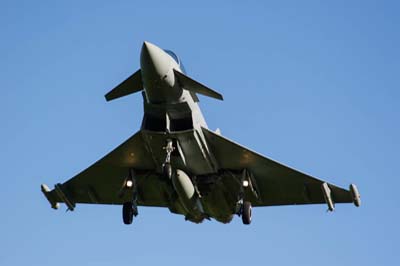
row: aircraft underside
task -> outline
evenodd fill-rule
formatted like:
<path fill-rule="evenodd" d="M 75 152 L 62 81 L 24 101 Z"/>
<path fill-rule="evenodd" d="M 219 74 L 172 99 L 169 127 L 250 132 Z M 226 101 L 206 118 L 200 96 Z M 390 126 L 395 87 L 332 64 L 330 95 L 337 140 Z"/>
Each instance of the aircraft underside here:
<path fill-rule="evenodd" d="M 212 218 L 223 223 L 229 223 L 235 214 L 241 216 L 244 224 L 251 224 L 252 207 L 313 204 L 327 204 L 329 211 L 333 211 L 336 203 L 354 203 L 357 207 L 361 204 L 360 195 L 356 186 L 351 184 L 348 190 L 334 185 L 286 166 L 261 155 L 222 136 L 219 131 L 215 132 L 209 130 L 199 107 L 197 94 L 221 100 L 224 96 L 186 75 L 182 62 L 172 51 L 162 49 L 145 41 L 141 51 L 140 68 L 129 77 L 105 95 L 107 102 L 137 92 L 142 92 L 144 107 L 144 115 L 141 129 L 112 151 L 86 169 L 63 183 L 57 183 L 52 191 L 43 183 L 41 189 L 53 209 L 57 209 L 60 203 L 65 203 L 69 210 L 74 210 L 76 204 L 113 204 L 122 205 L 123 220 L 125 224 L 131 224 L 134 217 L 138 215 L 138 206 L 168 207 L 171 212 L 184 215 L 187 220 L 197 223 Z"/>
<path fill-rule="evenodd" d="M 222 170 L 214 171 L 218 169 L 211 153 L 207 150 L 207 146 L 197 130 L 189 130 L 182 132 L 175 132 L 171 133 L 142 130 L 141 134 L 146 144 L 147 149 L 151 151 L 153 161 L 157 170 L 155 173 L 150 172 L 143 174 L 146 170 L 139 170 L 131 169 L 132 173 L 127 180 L 133 180 L 127 184 L 132 184 L 127 193 L 134 195 L 131 201 L 126 202 L 125 210 L 133 209 L 132 213 L 128 212 L 124 213 L 124 222 L 131 223 L 130 215 L 137 215 L 137 205 L 154 205 L 160 202 L 167 202 L 167 206 L 172 213 L 184 215 L 186 220 L 198 223 L 211 218 L 223 223 L 227 223 L 231 221 L 235 214 L 242 215 L 244 191 L 241 179 L 243 175 L 242 171 Z M 153 189 L 154 193 L 141 194 L 141 188 L 146 191 Z M 252 218 L 245 216 L 245 223 Z M 135 178 L 135 172 L 141 173 Z M 129 200 L 129 195 L 124 197 Z M 152 198 L 147 195 L 152 195 Z"/>

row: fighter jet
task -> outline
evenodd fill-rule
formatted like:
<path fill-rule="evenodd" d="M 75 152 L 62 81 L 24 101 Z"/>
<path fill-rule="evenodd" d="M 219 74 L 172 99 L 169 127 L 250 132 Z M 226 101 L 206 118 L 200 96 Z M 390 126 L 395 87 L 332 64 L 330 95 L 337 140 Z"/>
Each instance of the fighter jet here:
<path fill-rule="evenodd" d="M 243 224 L 250 224 L 252 219 L 252 207 L 284 205 L 327 204 L 329 211 L 333 211 L 336 203 L 352 203 L 360 207 L 360 195 L 356 186 L 352 183 L 347 190 L 295 170 L 263 156 L 222 136 L 218 129 L 216 132 L 209 130 L 199 107 L 199 94 L 223 101 L 222 95 L 188 76 L 181 61 L 176 54 L 169 50 L 164 50 L 148 42 L 144 42 L 141 50 L 140 61 L 140 69 L 104 96 L 109 101 L 137 92 L 142 92 L 144 108 L 144 114 L 140 130 L 115 149 L 82 172 L 63 183 L 56 184 L 52 190 L 42 183 L 41 189 L 53 209 L 57 209 L 60 203 L 65 203 L 69 211 L 73 211 L 78 203 L 87 204 L 109 204 L 122 205 L 122 216 L 124 224 L 130 224 L 138 214 L 138 206 L 166 207 L 173 213 L 183 215 L 186 220 L 196 223 L 212 218 L 223 223 L 229 223 L 235 215 L 241 216 Z"/>

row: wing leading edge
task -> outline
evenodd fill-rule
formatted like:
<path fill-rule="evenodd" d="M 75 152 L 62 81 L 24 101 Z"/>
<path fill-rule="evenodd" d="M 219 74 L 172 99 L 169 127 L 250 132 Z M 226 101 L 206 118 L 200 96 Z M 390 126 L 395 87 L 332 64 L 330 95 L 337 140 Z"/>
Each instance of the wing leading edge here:
<path fill-rule="evenodd" d="M 324 181 L 318 179 L 290 168 L 258 154 L 223 137 L 207 129 L 203 128 L 203 132 L 218 163 L 220 169 L 235 170 L 239 171 L 245 169 L 252 173 L 257 184 L 259 199 L 252 200 L 253 206 L 297 205 L 300 204 L 313 204 L 326 203 L 323 187 Z M 327 183 L 334 203 L 353 203 L 353 198 L 350 191 L 336 186 L 332 184 Z"/>

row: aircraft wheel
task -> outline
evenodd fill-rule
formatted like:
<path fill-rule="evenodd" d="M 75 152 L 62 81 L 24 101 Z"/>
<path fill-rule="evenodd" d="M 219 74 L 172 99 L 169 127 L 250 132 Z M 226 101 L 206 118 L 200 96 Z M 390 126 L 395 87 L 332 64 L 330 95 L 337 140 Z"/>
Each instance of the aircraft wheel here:
<path fill-rule="evenodd" d="M 131 202 L 125 202 L 123 205 L 123 222 L 128 225 L 132 223 L 134 214 L 133 205 Z"/>
<path fill-rule="evenodd" d="M 169 179 L 171 179 L 172 175 L 172 167 L 170 163 L 165 163 L 163 166 L 163 172 L 164 176 L 168 178 Z"/>
<path fill-rule="evenodd" d="M 246 202 L 243 203 L 242 210 L 242 218 L 243 224 L 249 225 L 251 223 L 252 213 L 252 207 L 251 202 L 246 201 Z"/>

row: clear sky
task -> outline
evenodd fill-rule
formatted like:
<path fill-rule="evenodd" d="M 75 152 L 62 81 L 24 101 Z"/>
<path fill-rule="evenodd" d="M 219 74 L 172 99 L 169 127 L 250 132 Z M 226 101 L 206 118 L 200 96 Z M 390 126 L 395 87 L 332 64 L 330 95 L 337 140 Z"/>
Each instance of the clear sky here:
<path fill-rule="evenodd" d="M 0 265 L 119 265 L 243 265 L 248 262 L 257 265 L 399 265 L 399 195 L 400 35 L 399 1 L 72 1 L 4 1 L 0 1 L 0 72 L 1 100 L 0 161 L 1 168 Z M 139 94 L 106 104 L 103 95 L 139 68 L 140 48 L 144 39 L 174 51 L 183 59 L 189 75 L 223 94 L 224 102 L 201 97 L 201 105 L 210 129 L 220 128 L 224 135 L 263 154 L 300 170 L 344 187 L 352 183 L 358 183 L 364 206 L 338 205 L 335 213 L 326 213 L 326 205 L 259 208 L 253 210 L 253 224 L 245 227 L 237 217 L 228 225 L 207 221 L 199 225 L 185 222 L 183 216 L 171 215 L 167 209 L 143 208 L 132 226 L 123 226 L 120 206 L 95 206 L 79 205 L 73 213 L 66 213 L 64 205 L 59 211 L 52 210 L 40 191 L 40 183 L 54 184 L 68 179 L 107 153 L 138 130 L 142 116 L 142 100 Z"/>

